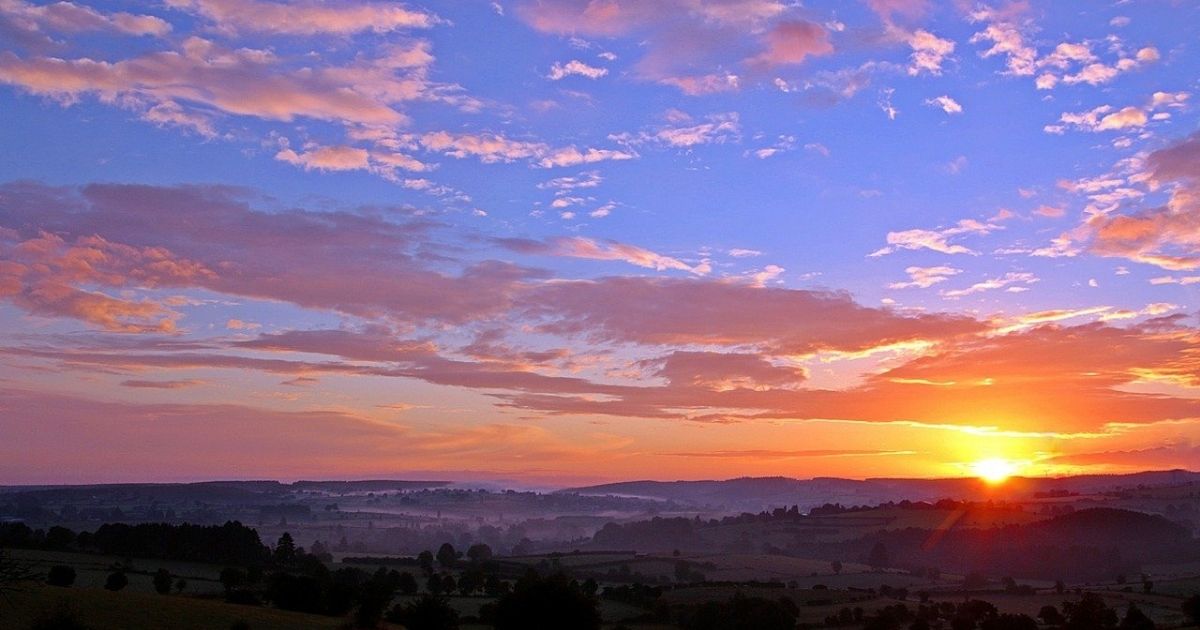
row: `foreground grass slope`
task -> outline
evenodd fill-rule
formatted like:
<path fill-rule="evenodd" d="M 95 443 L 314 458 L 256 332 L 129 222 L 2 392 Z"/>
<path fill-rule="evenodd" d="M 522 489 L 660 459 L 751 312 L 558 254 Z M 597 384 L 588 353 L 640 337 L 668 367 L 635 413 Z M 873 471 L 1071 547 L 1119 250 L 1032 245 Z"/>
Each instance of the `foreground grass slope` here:
<path fill-rule="evenodd" d="M 0 628 L 19 630 L 27 628 L 39 617 L 56 611 L 64 607 L 75 612 L 78 619 L 94 630 L 160 630 L 166 628 L 177 630 L 228 630 L 234 622 L 243 621 L 253 630 L 279 630 L 332 629 L 346 626 L 346 619 L 304 614 L 263 607 L 238 606 L 215 600 L 173 595 L 167 596 L 132 591 L 114 592 L 93 588 L 60 588 L 41 586 L 16 593 L 0 604 Z"/>

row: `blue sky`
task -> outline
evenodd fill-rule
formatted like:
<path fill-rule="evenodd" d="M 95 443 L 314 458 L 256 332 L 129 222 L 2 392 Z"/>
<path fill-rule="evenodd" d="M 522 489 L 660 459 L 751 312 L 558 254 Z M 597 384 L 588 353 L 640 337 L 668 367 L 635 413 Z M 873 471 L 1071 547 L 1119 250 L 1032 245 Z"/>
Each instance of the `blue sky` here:
<path fill-rule="evenodd" d="M 551 476 L 699 475 L 720 461 L 724 473 L 853 474 L 866 458 L 878 474 L 957 474 L 981 457 L 1008 457 L 1033 473 L 1181 465 L 1193 459 L 1200 377 L 1195 321 L 1200 264 L 1197 182 L 1200 3 L 1189 2 L 940 3 L 904 0 L 811 4 L 756 0 L 560 0 L 405 4 L 185 0 L 51 4 L 12 0 L 0 3 L 0 236 L 0 318 L 11 357 L 0 368 L 10 409 L 83 408 L 96 400 L 153 414 L 209 416 L 216 405 L 235 405 L 248 424 L 269 427 L 286 414 L 329 414 L 330 427 L 368 425 L 380 444 L 429 443 L 415 454 L 397 444 L 352 461 L 328 428 L 301 446 L 329 454 L 329 463 L 305 468 L 274 451 L 253 474 L 343 474 L 462 469 L 451 446 L 469 444 L 499 473 Z M 1053 356 L 1070 339 L 1091 348 L 1119 337 L 1131 346 L 1045 375 L 1025 347 Z M 771 447 L 794 440 L 836 441 L 829 423 L 850 422 L 876 455 Z M 426 344 L 395 356 L 365 356 L 346 349 L 356 344 Z M 1022 387 L 1040 388 L 1060 405 L 1012 410 Z M 952 450 L 918 447 L 942 430 L 964 435 Z M 1006 409 L 982 419 L 968 407 L 973 394 Z M 176 449 L 194 429 L 172 429 L 154 452 Z M 180 475 L 210 477 L 221 464 L 198 460 Z M 882 413 L 888 399 L 946 400 Z M 120 479 L 163 474 L 149 465 L 119 470 Z M 122 363 L 109 356 L 115 346 L 149 353 Z M 696 442 L 692 458 L 669 454 L 678 441 Z M 687 330 L 671 335 L 653 331 L 655 318 Z M 31 412 L 9 416 L 26 427 L 45 421 Z M 576 449 L 589 440 L 611 445 L 601 454 Z M 741 322 L 726 300 L 762 317 Z M 288 333 L 324 334 L 320 347 Z M 29 479 L 47 480 L 55 470 L 35 467 Z M 501 453 L 482 444 L 500 434 Z M 950 378 L 980 371 L 977 382 Z"/>

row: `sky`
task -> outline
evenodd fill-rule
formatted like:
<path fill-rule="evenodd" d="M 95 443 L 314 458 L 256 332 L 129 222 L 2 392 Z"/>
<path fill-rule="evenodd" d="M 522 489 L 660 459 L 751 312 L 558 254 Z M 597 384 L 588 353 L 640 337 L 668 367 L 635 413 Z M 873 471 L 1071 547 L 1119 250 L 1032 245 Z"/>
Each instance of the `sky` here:
<path fill-rule="evenodd" d="M 625 479 L 692 479 L 749 476 L 934 477 L 972 475 L 984 460 L 1030 476 L 1198 467 L 1200 446 L 1200 1 L 1010 2 L 703 0 L 520 0 L 441 2 L 222 0 L 0 2 L 0 484 L 264 478 L 495 478 L 555 486 Z"/>

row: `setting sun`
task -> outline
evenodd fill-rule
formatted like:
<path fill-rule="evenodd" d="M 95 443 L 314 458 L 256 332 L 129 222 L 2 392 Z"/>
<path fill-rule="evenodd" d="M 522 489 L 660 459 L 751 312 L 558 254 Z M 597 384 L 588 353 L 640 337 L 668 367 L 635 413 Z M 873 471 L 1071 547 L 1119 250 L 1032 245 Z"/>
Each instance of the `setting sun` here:
<path fill-rule="evenodd" d="M 990 484 L 1000 484 L 1016 473 L 1019 467 L 1018 464 L 1012 461 L 1000 458 L 992 458 L 973 462 L 970 466 L 975 475 Z"/>

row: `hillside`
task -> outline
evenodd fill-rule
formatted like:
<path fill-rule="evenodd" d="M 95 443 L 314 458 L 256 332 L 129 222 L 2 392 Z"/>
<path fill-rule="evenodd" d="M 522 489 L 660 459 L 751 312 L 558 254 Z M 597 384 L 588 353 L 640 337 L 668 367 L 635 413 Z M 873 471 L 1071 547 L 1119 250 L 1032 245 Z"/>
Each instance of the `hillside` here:
<path fill-rule="evenodd" d="M 40 586 L 10 596 L 4 604 L 0 628 L 27 628 L 37 619 L 62 611 L 71 611 L 92 630 L 229 630 L 236 622 L 243 622 L 254 630 L 309 630 L 341 628 L 347 624 L 344 618 L 297 613 L 265 607 L 240 606 L 213 599 L 125 591 L 113 592 L 98 588 L 60 588 Z"/>
<path fill-rule="evenodd" d="M 1037 493 L 1062 492 L 1084 494 L 1147 486 L 1200 483 L 1200 473 L 1182 470 L 1144 472 L 1124 475 L 1093 475 L 1051 478 L 1013 477 L 1001 487 L 991 486 L 976 478 L 912 479 L 896 478 L 870 478 L 862 480 L 831 478 L 796 479 L 785 477 L 739 478 L 724 480 L 673 481 L 630 481 L 564 489 L 560 492 L 593 496 L 610 495 L 650 498 L 727 511 L 757 511 L 774 507 L 792 505 L 810 507 L 826 503 L 859 504 L 875 504 L 901 500 L 934 501 L 945 498 L 987 500 L 1031 497 Z"/>

